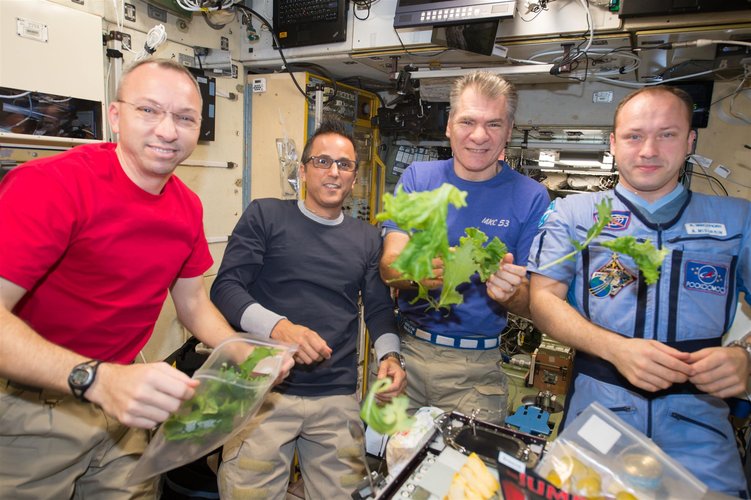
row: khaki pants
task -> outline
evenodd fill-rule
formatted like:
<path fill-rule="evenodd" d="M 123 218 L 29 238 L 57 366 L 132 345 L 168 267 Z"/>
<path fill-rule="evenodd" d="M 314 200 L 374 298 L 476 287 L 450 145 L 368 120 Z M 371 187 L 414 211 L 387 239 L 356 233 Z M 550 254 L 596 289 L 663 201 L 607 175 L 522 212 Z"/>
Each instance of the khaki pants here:
<path fill-rule="evenodd" d="M 362 426 L 359 416 L 359 406 L 354 395 L 315 397 L 302 397 L 270 393 L 245 430 L 225 444 L 219 474 L 220 495 L 223 500 L 244 499 L 284 499 L 288 485 L 293 456 L 296 448 L 303 478 L 305 498 L 313 500 L 349 499 L 357 484 L 365 475 L 362 453 L 362 444 L 354 441 L 348 430 L 348 422 Z"/>
<path fill-rule="evenodd" d="M 126 486 L 128 476 L 147 444 L 147 431 L 124 427 L 93 404 L 79 402 L 74 397 L 32 389 L 24 389 L 0 378 L 0 499 L 23 499 L 113 499 L 156 498 L 155 481 L 131 487 Z"/>
<path fill-rule="evenodd" d="M 401 351 L 405 359 L 407 370 L 407 395 L 410 401 L 409 411 L 413 412 L 424 406 L 433 406 L 446 411 L 457 411 L 470 416 L 474 410 L 478 410 L 476 415 L 479 420 L 502 425 L 508 413 L 508 378 L 499 366 L 500 354 L 498 349 L 482 350 L 470 350 L 439 346 L 409 335 L 403 335 Z"/>

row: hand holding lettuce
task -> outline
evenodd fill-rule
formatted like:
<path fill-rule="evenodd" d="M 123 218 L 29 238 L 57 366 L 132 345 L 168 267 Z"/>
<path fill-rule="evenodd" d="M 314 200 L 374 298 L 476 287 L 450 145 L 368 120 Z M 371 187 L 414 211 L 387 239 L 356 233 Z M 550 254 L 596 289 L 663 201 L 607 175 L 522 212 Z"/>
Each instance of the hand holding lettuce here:
<path fill-rule="evenodd" d="M 193 461 L 220 447 L 245 425 L 250 418 L 256 413 L 281 370 L 285 357 L 291 356 L 295 349 L 287 345 L 235 336 L 216 347 L 206 361 L 193 375 L 200 383 L 191 399 L 184 402 L 179 409 L 164 422 L 151 441 L 129 479 L 130 484 L 141 482 L 151 477 Z"/>
<path fill-rule="evenodd" d="M 418 282 L 418 295 L 414 300 L 425 299 L 433 309 L 448 308 L 454 304 L 461 304 L 464 298 L 455 288 L 466 282 L 477 272 L 484 282 L 498 269 L 499 263 L 507 251 L 506 247 L 496 236 L 486 245 L 488 237 L 477 228 L 467 228 L 457 247 L 451 248 L 448 241 L 447 219 L 449 203 L 458 209 L 466 205 L 466 193 L 449 184 L 445 184 L 431 191 L 407 193 L 399 186 L 395 195 L 384 194 L 384 211 L 375 217 L 380 221 L 390 219 L 411 236 L 409 242 L 391 266 L 401 274 L 401 279 Z M 420 281 L 434 277 L 432 262 L 434 258 L 442 258 L 444 265 L 443 284 L 438 302 L 429 294 L 428 290 Z"/>
<path fill-rule="evenodd" d="M 449 204 L 458 209 L 466 205 L 466 193 L 449 184 L 444 184 L 435 190 L 407 193 L 399 185 L 395 195 L 384 194 L 384 211 L 375 216 L 378 221 L 391 220 L 410 235 L 410 240 L 391 267 L 401 274 L 401 279 L 415 281 L 418 285 L 418 294 L 414 301 L 422 299 L 428 302 L 428 308 L 440 309 L 463 303 L 463 297 L 457 290 L 458 286 L 469 281 L 476 272 L 483 282 L 497 271 L 500 261 L 507 252 L 507 246 L 496 237 L 486 244 L 488 237 L 479 229 L 472 227 L 467 228 L 457 247 L 449 247 L 447 221 Z M 629 235 L 601 243 L 615 252 L 630 256 L 642 272 L 647 284 L 654 284 L 659 278 L 659 269 L 668 250 L 657 250 L 648 240 L 641 243 Z M 540 271 L 574 258 L 601 234 L 612 218 L 612 199 L 606 198 L 597 204 L 597 222 L 590 227 L 583 242 L 571 240 L 574 250 L 567 255 L 541 266 Z M 434 278 L 432 262 L 434 258 L 442 258 L 444 265 L 443 284 L 438 301 L 432 296 L 421 281 Z"/>
<path fill-rule="evenodd" d="M 246 389 L 246 383 L 261 384 L 270 376 L 253 372 L 260 361 L 278 354 L 276 348 L 260 346 L 254 348 L 250 355 L 240 365 L 234 365 L 224 362 L 219 368 L 216 374 L 217 378 L 204 378 L 201 382 L 201 390 L 197 391 L 194 397 L 184 403 L 179 410 L 168 418 L 163 425 L 164 436 L 167 441 L 174 441 L 186 439 L 200 439 L 217 432 L 230 432 L 236 416 L 245 414 L 247 406 L 254 402 L 247 399 L 250 393 Z"/>
<path fill-rule="evenodd" d="M 376 394 L 383 391 L 392 384 L 392 380 L 387 377 L 385 378 L 376 380 L 371 386 L 366 397 L 363 401 L 361 409 L 360 416 L 367 425 L 380 434 L 387 435 L 392 435 L 405 430 L 409 429 L 412 424 L 413 419 L 407 415 L 407 410 L 409 403 L 407 396 L 403 395 L 394 397 L 390 402 L 383 405 L 378 405 L 376 398 Z"/>

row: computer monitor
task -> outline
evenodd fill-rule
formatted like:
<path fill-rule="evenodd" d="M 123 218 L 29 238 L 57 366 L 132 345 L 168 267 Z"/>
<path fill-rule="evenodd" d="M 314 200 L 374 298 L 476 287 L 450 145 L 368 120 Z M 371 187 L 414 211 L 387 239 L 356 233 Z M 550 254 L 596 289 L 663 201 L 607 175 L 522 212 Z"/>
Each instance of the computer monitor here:
<path fill-rule="evenodd" d="M 444 25 L 433 27 L 431 42 L 432 44 L 466 51 L 484 55 L 491 55 L 495 46 L 496 37 L 500 21 L 494 20 L 487 21 L 483 20 L 458 24 Z"/>

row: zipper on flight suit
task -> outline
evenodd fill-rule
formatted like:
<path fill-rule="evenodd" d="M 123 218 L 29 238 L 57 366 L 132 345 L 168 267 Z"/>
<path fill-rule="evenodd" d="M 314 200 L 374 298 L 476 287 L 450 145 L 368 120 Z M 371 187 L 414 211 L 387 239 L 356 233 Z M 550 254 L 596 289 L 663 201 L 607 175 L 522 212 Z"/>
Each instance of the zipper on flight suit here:
<path fill-rule="evenodd" d="M 652 339 L 658 340 L 658 330 L 660 311 L 660 281 L 662 277 L 662 273 L 660 273 L 660 277 L 655 285 L 656 286 L 655 295 L 655 310 L 653 324 L 653 328 Z M 656 228 L 657 234 L 657 244 L 656 249 L 662 249 L 662 225 L 658 223 Z M 640 276 L 641 278 L 641 271 Z"/>

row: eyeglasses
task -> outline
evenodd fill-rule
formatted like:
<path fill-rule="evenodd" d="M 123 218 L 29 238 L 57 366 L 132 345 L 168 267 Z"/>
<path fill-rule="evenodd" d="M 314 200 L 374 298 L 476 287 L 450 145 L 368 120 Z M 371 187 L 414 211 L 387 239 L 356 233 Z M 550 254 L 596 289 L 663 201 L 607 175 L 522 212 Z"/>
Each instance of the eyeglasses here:
<path fill-rule="evenodd" d="M 145 122 L 153 124 L 161 123 L 167 114 L 172 115 L 174 123 L 178 127 L 186 129 L 196 129 L 200 127 L 201 121 L 201 117 L 193 113 L 188 112 L 178 113 L 167 111 L 151 105 L 138 105 L 122 100 L 116 101 L 133 107 L 138 117 Z"/>
<path fill-rule="evenodd" d="M 327 156 L 310 156 L 309 159 L 302 163 L 306 163 L 310 162 L 314 167 L 321 169 L 328 169 L 335 163 L 336 163 L 338 170 L 349 172 L 355 171 L 357 167 L 356 161 L 343 158 L 335 160 Z"/>

